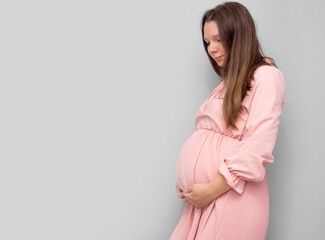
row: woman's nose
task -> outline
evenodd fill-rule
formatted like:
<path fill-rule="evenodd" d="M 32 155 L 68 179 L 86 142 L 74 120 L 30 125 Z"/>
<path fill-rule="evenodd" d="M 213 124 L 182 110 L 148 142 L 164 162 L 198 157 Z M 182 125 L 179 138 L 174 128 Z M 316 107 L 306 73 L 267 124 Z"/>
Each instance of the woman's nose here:
<path fill-rule="evenodd" d="M 211 48 L 210 51 L 211 54 L 215 54 L 217 52 L 217 48 Z"/>
<path fill-rule="evenodd" d="M 217 50 L 217 46 L 213 45 L 211 45 L 210 50 L 212 52 L 217 52 L 218 48 Z"/>

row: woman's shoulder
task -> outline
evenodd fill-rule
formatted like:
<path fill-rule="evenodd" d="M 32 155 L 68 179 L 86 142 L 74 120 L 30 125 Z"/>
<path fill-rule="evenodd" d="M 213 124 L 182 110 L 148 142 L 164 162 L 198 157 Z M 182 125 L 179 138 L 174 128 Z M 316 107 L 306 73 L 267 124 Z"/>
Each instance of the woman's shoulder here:
<path fill-rule="evenodd" d="M 244 102 L 247 109 L 249 109 L 254 95 L 256 94 L 256 91 L 259 91 L 258 95 L 264 95 L 266 96 L 274 93 L 275 94 L 279 94 L 280 97 L 281 95 L 281 102 L 282 106 L 284 104 L 285 94 L 285 84 L 283 75 L 281 71 L 281 70 L 274 66 L 267 65 L 264 65 L 260 66 L 255 70 L 253 82 L 252 80 L 251 84 L 252 88 L 251 88 L 247 98 Z M 269 98 L 265 98 L 266 101 Z"/>
<path fill-rule="evenodd" d="M 276 66 L 270 65 L 265 65 L 267 64 L 263 65 L 262 65 L 255 69 L 254 76 L 254 77 L 258 77 L 262 75 L 269 74 L 280 74 L 278 73 L 282 74 L 282 71 L 278 68 Z"/>
<path fill-rule="evenodd" d="M 282 71 L 278 68 L 272 65 L 261 65 L 256 69 L 254 73 L 254 77 L 253 82 L 252 80 L 253 85 L 260 84 L 261 82 L 268 81 L 275 81 L 282 82 L 283 85 L 284 83 L 284 77 Z"/>

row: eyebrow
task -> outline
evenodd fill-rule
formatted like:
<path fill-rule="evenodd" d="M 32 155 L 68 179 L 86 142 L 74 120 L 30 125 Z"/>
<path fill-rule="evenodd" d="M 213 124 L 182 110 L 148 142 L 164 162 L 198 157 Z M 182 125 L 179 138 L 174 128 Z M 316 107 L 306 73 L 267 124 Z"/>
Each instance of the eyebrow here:
<path fill-rule="evenodd" d="M 212 37 L 219 37 L 219 34 L 215 34 L 217 35 L 213 35 Z M 206 40 L 205 36 L 204 39 L 205 40 Z"/>

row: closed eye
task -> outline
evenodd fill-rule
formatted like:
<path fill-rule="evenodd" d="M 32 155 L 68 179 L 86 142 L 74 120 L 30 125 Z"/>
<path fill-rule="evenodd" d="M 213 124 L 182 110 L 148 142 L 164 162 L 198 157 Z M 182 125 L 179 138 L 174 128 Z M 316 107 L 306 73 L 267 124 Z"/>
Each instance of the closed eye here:
<path fill-rule="evenodd" d="M 216 40 L 218 42 L 222 42 L 220 40 Z M 211 44 L 207 42 L 206 42 L 207 45 Z"/>

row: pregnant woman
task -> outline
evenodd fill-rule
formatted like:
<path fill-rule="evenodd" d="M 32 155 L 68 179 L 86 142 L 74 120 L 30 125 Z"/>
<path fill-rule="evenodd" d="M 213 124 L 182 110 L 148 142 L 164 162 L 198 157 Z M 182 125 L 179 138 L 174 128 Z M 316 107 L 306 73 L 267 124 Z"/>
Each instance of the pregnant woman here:
<path fill-rule="evenodd" d="M 285 98 L 285 86 L 283 74 L 277 67 L 272 59 L 265 57 L 259 43 L 253 19 L 246 7 L 236 2 L 226 2 L 212 9 L 205 12 L 201 22 L 202 36 L 204 47 L 213 68 L 222 80 L 198 110 L 195 120 L 196 131 L 185 141 L 178 156 L 177 163 L 177 177 L 178 181 L 176 185 L 178 195 L 186 205 L 178 222 L 169 240 L 265 240 L 268 226 L 269 214 L 269 196 L 266 171 L 267 163 L 271 163 L 275 160 L 272 154 L 276 142 L 281 112 Z"/>

